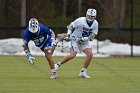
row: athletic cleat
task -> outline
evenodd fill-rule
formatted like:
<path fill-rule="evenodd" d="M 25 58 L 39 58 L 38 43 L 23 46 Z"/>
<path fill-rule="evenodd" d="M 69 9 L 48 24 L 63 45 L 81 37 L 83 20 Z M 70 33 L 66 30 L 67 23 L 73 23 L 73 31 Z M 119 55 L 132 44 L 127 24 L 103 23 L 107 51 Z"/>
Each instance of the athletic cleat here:
<path fill-rule="evenodd" d="M 87 78 L 91 78 L 91 77 L 87 75 L 86 71 L 81 70 L 79 74 L 80 77 Z"/>
<path fill-rule="evenodd" d="M 56 79 L 57 77 L 56 72 L 53 72 L 51 75 L 50 79 Z"/>
<path fill-rule="evenodd" d="M 33 66 L 34 62 L 32 61 L 28 61 L 30 65 L 31 63 Z"/>
<path fill-rule="evenodd" d="M 58 63 L 53 66 L 55 66 L 55 70 L 58 70 L 60 66 L 61 63 L 59 61 Z"/>

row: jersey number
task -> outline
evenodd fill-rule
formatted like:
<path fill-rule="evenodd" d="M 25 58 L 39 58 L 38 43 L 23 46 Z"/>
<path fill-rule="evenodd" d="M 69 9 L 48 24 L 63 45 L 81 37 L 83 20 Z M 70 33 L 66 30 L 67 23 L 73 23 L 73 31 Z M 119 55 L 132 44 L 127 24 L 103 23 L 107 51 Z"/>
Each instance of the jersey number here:
<path fill-rule="evenodd" d="M 92 32 L 87 31 L 83 31 L 82 36 L 84 37 L 88 37 Z"/>
<path fill-rule="evenodd" d="M 44 41 L 44 37 L 41 37 L 34 40 L 34 41 L 36 45 L 37 45 L 43 42 Z"/>

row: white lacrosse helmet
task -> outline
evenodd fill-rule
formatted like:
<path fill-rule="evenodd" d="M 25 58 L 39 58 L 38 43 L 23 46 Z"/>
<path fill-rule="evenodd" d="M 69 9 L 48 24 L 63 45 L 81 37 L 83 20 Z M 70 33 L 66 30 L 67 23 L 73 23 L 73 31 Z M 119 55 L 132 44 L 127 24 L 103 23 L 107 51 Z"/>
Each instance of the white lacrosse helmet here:
<path fill-rule="evenodd" d="M 89 21 L 93 21 L 96 17 L 97 13 L 95 9 L 88 9 L 86 15 L 87 20 Z"/>
<path fill-rule="evenodd" d="M 36 33 L 38 31 L 39 27 L 39 23 L 37 19 L 35 18 L 31 18 L 29 21 L 29 31 L 33 33 Z"/>

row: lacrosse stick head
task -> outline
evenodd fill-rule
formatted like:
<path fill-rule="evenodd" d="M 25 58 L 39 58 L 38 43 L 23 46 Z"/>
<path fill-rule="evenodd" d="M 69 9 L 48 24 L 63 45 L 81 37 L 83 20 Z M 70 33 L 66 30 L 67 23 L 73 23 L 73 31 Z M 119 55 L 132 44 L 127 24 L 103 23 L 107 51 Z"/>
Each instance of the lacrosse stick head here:
<path fill-rule="evenodd" d="M 61 41 L 62 40 L 67 36 L 67 33 L 60 33 L 62 34 L 57 34 L 57 39 Z"/>

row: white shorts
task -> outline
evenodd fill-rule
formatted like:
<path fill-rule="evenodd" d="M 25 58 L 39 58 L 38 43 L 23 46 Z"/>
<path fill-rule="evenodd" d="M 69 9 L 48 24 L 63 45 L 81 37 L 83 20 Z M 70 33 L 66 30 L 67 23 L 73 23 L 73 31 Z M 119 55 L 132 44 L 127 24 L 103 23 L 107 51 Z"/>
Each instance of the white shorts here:
<path fill-rule="evenodd" d="M 83 42 L 85 43 L 80 44 L 75 41 L 72 40 L 71 43 L 71 49 L 76 52 L 84 50 L 87 48 L 91 48 L 90 44 L 89 46 L 89 41 Z"/>

